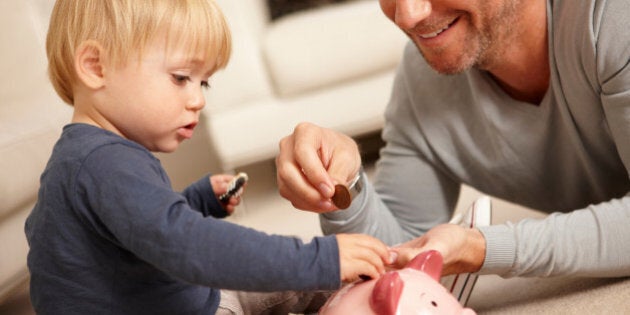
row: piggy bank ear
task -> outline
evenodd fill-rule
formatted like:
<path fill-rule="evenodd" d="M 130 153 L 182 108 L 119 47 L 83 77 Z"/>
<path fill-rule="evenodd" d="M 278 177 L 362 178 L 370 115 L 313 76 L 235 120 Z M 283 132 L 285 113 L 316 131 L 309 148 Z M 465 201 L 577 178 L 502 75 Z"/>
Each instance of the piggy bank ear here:
<path fill-rule="evenodd" d="M 375 284 L 371 295 L 369 301 L 370 306 L 375 314 L 384 315 L 395 315 L 402 292 L 403 291 L 404 283 L 397 272 L 389 272 L 379 278 Z"/>
<path fill-rule="evenodd" d="M 408 263 L 407 268 L 411 268 L 425 272 L 427 274 L 435 280 L 439 282 L 443 265 L 443 260 L 442 256 L 438 251 L 434 250 L 429 250 L 419 254 L 413 259 Z"/>

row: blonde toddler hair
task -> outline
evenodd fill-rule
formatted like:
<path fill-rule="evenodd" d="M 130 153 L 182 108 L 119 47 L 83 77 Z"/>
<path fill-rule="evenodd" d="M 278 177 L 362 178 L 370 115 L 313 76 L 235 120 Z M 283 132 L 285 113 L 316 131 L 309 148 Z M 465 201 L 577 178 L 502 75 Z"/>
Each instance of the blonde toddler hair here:
<path fill-rule="evenodd" d="M 125 66 L 131 57 L 141 58 L 143 49 L 159 37 L 166 36 L 167 47 L 187 47 L 191 56 L 202 52 L 208 61 L 216 59 L 214 71 L 226 67 L 231 51 L 231 43 L 230 32 L 221 10 L 213 0 L 58 0 L 55 4 L 51 17 L 46 44 L 49 77 L 56 91 L 65 103 L 72 105 L 74 101 L 72 87 L 77 78 L 74 68 L 75 53 L 80 44 L 88 40 L 93 40 L 102 45 L 105 54 L 114 65 Z"/>

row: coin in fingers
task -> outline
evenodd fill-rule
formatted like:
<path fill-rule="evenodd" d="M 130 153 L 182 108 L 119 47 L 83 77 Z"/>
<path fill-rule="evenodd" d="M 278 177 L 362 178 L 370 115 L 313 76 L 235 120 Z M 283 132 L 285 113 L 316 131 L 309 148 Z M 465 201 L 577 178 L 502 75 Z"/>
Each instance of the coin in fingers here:
<path fill-rule="evenodd" d="M 338 185 L 335 185 L 335 190 L 334 194 L 331 199 L 335 206 L 339 208 L 340 209 L 346 209 L 350 206 L 352 199 L 351 195 L 348 189 L 345 185 L 340 184 L 336 184 Z"/>

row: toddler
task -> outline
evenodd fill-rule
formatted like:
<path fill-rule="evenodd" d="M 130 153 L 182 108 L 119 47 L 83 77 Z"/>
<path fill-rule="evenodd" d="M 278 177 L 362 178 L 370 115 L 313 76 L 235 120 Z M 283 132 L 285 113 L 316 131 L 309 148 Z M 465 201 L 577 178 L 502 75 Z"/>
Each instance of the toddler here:
<path fill-rule="evenodd" d="M 239 202 L 238 196 L 221 203 L 217 198 L 226 191 L 231 175 L 205 176 L 180 193 L 172 190 L 168 176 L 152 152 L 173 152 L 185 140 L 191 138 L 205 102 L 203 90 L 209 87 L 208 80 L 214 72 L 226 66 L 230 53 L 230 35 L 223 16 L 215 3 L 207 0 L 58 0 L 53 10 L 47 40 L 50 79 L 60 97 L 73 107 L 72 122 L 64 127 L 43 174 L 37 202 L 26 223 L 25 230 L 29 244 L 28 265 L 31 275 L 31 299 L 37 314 L 197 314 L 236 313 L 241 306 L 233 306 L 235 296 L 249 310 L 246 291 L 308 291 L 338 289 L 343 281 L 353 281 L 361 275 L 376 277 L 383 272 L 388 259 L 388 249 L 382 242 L 365 235 L 340 235 L 314 238 L 309 244 L 294 238 L 267 234 L 220 220 L 231 213 Z M 280 298 L 260 302 L 260 295 L 253 294 L 258 304 L 271 310 Z M 242 293 L 229 295 L 235 289 Z"/>

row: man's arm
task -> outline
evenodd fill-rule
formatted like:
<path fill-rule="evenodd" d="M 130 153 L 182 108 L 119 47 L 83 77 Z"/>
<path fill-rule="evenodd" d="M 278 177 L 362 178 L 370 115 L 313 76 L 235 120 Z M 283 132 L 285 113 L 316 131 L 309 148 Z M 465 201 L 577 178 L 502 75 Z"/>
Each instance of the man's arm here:
<path fill-rule="evenodd" d="M 415 67 L 408 63 L 419 53 L 411 46 L 407 51 L 396 77 L 391 98 L 385 114 L 386 123 L 382 135 L 386 145 L 381 151 L 373 186 L 366 182 L 363 191 L 353 202 L 349 209 L 325 214 L 320 216 L 322 228 L 325 233 L 337 233 L 341 231 L 368 233 L 392 245 L 404 242 L 421 235 L 434 226 L 449 221 L 456 205 L 460 190 L 460 183 L 455 181 L 445 172 L 429 162 L 425 155 L 427 146 L 419 128 L 410 93 L 415 89 L 413 81 L 406 77 L 416 75 Z"/>

